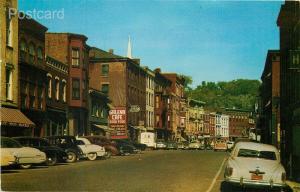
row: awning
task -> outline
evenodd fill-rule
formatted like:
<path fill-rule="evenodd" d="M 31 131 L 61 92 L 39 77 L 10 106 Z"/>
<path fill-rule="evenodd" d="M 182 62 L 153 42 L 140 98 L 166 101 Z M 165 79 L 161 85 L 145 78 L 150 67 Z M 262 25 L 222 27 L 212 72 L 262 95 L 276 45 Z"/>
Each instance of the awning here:
<path fill-rule="evenodd" d="M 105 131 L 111 131 L 114 129 L 110 129 L 108 126 L 104 125 L 97 124 L 93 124 L 94 126 L 100 129 L 103 129 Z"/>
<path fill-rule="evenodd" d="M 0 119 L 1 125 L 14 126 L 21 127 L 25 127 L 29 128 L 31 127 L 35 127 L 35 124 L 29 119 L 18 109 L 14 109 L 1 107 L 0 110 Z"/>

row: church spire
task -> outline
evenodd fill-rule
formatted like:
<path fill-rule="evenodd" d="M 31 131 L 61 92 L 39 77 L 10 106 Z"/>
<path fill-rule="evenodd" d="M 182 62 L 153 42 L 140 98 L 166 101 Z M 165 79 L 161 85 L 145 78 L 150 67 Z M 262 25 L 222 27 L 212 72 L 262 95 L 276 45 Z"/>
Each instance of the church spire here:
<path fill-rule="evenodd" d="M 132 53 L 131 40 L 129 35 L 128 39 L 128 43 L 127 52 L 127 57 L 131 59 L 132 59 Z"/>

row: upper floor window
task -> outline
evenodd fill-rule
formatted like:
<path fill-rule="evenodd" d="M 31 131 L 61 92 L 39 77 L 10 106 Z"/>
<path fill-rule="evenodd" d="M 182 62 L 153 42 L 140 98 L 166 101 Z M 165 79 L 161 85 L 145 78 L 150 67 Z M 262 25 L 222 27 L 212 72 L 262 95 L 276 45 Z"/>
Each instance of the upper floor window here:
<path fill-rule="evenodd" d="M 55 78 L 55 99 L 58 100 L 59 100 L 59 79 L 57 78 Z"/>
<path fill-rule="evenodd" d="M 48 76 L 48 81 L 47 85 L 48 91 L 47 90 L 48 98 L 51 98 L 52 94 L 52 81 L 51 76 L 46 75 Z"/>
<path fill-rule="evenodd" d="M 159 96 L 156 96 L 155 103 L 155 107 L 158 108 L 159 108 Z"/>
<path fill-rule="evenodd" d="M 12 47 L 13 31 L 13 27 L 12 16 L 10 15 L 9 14 L 7 10 L 6 21 L 6 45 Z"/>
<path fill-rule="evenodd" d="M 107 76 L 109 72 L 109 65 L 107 64 L 102 64 L 102 75 Z"/>
<path fill-rule="evenodd" d="M 42 62 L 43 58 L 43 51 L 41 47 L 38 47 L 37 52 L 37 56 L 39 63 Z"/>
<path fill-rule="evenodd" d="M 29 46 L 29 61 L 30 63 L 34 63 L 35 55 L 36 57 L 35 47 L 33 43 L 30 43 Z"/>
<path fill-rule="evenodd" d="M 77 48 L 72 48 L 72 66 L 75 67 L 79 67 L 80 63 L 79 49 Z"/>
<path fill-rule="evenodd" d="M 8 100 L 12 100 L 12 69 L 10 68 L 6 68 L 6 99 Z"/>
<path fill-rule="evenodd" d="M 109 90 L 109 84 L 102 84 L 101 91 L 106 94 L 108 94 Z"/>
<path fill-rule="evenodd" d="M 80 80 L 78 79 L 72 79 L 72 98 L 76 100 L 79 100 L 80 98 Z"/>
<path fill-rule="evenodd" d="M 66 81 L 64 80 L 62 80 L 62 96 L 63 102 L 66 102 Z"/>

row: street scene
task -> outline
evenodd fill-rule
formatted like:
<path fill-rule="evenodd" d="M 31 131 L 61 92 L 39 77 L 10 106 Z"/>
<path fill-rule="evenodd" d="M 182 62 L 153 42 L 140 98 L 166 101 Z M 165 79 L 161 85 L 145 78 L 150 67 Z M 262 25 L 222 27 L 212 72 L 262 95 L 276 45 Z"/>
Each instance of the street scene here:
<path fill-rule="evenodd" d="M 0 0 L 0 69 L 1 79 L 0 98 L 1 154 L 1 190 L 6 191 L 170 191 L 230 192 L 235 191 L 300 191 L 300 14 L 300 1 L 207 1 L 115 1 L 71 0 L 67 1 L 51 0 Z"/>

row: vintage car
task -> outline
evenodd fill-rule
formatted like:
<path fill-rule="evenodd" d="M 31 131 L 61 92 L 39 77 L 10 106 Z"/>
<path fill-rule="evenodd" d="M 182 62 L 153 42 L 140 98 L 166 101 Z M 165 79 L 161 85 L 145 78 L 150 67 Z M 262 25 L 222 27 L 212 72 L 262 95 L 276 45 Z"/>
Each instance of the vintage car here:
<path fill-rule="evenodd" d="M 136 148 L 136 147 L 131 144 L 120 139 L 114 139 L 113 142 L 114 143 L 116 144 L 118 151 L 119 149 L 120 155 L 124 155 L 135 154 L 141 151 Z"/>
<path fill-rule="evenodd" d="M 201 150 L 199 149 L 204 149 L 204 145 L 200 142 L 196 140 L 189 143 L 189 149 L 196 149 Z"/>
<path fill-rule="evenodd" d="M 167 144 L 166 149 L 171 150 L 169 149 L 173 149 L 177 150 L 178 147 L 176 142 L 174 141 L 168 141 Z"/>
<path fill-rule="evenodd" d="M 92 160 L 96 160 L 97 157 L 104 157 L 106 155 L 104 147 L 98 145 L 92 144 L 91 143 L 88 139 L 84 138 L 76 138 L 76 143 L 78 146 L 82 151 L 85 157 L 92 161 Z"/>
<path fill-rule="evenodd" d="M 280 162 L 280 155 L 278 151 L 274 146 L 270 145 L 251 142 L 238 142 L 235 146 L 231 153 L 226 165 L 224 176 L 226 182 L 230 184 L 234 184 L 249 187 L 260 187 L 283 188 L 285 187 L 286 173 L 284 168 Z"/>
<path fill-rule="evenodd" d="M 64 162 L 67 160 L 67 156 L 66 152 L 62 149 L 58 147 L 54 146 L 51 146 L 48 140 L 42 138 L 34 137 L 14 137 L 13 139 L 17 140 L 22 146 L 37 148 L 38 149 L 46 154 L 47 159 L 45 163 L 47 164 L 45 165 L 51 166 L 55 165 L 58 162 Z"/>
<path fill-rule="evenodd" d="M 214 143 L 214 151 L 227 151 L 227 141 L 225 139 L 219 138 L 220 139 L 216 139 Z"/>
<path fill-rule="evenodd" d="M 186 150 L 184 149 L 189 149 L 189 142 L 187 141 L 181 141 L 183 142 L 178 142 L 177 144 L 177 148 L 179 149 Z"/>
<path fill-rule="evenodd" d="M 167 145 L 165 141 L 161 140 L 160 140 L 156 142 L 156 144 L 155 148 L 158 149 L 166 149 Z"/>
<path fill-rule="evenodd" d="M 82 136 L 82 138 L 86 138 L 93 144 L 95 144 L 104 147 L 106 152 L 106 158 L 108 158 L 112 155 L 119 155 L 120 153 L 117 148 L 116 144 L 114 143 L 109 139 L 104 136 L 96 135 L 92 135 L 94 136 Z"/>
<path fill-rule="evenodd" d="M 40 164 L 45 162 L 46 160 L 46 154 L 43 152 L 35 148 L 28 147 L 24 147 L 17 141 L 13 139 L 6 137 L 1 137 L 1 150 L 3 149 L 8 151 L 12 153 L 13 155 L 17 157 L 17 164 L 22 168 L 26 169 L 31 167 L 33 163 L 34 164 Z"/>
<path fill-rule="evenodd" d="M 18 161 L 17 157 L 10 151 L 7 149 L 1 147 L 1 156 L 0 154 L 1 162 L 1 167 L 8 166 L 12 165 L 17 163 Z"/>
<path fill-rule="evenodd" d="M 67 157 L 66 162 L 70 163 L 74 163 L 75 162 L 79 159 L 83 157 L 84 157 L 82 150 L 77 146 L 76 142 L 76 138 L 73 136 L 47 136 L 49 137 L 45 137 L 49 142 L 51 145 L 56 146 L 63 149 L 67 154 Z"/>

